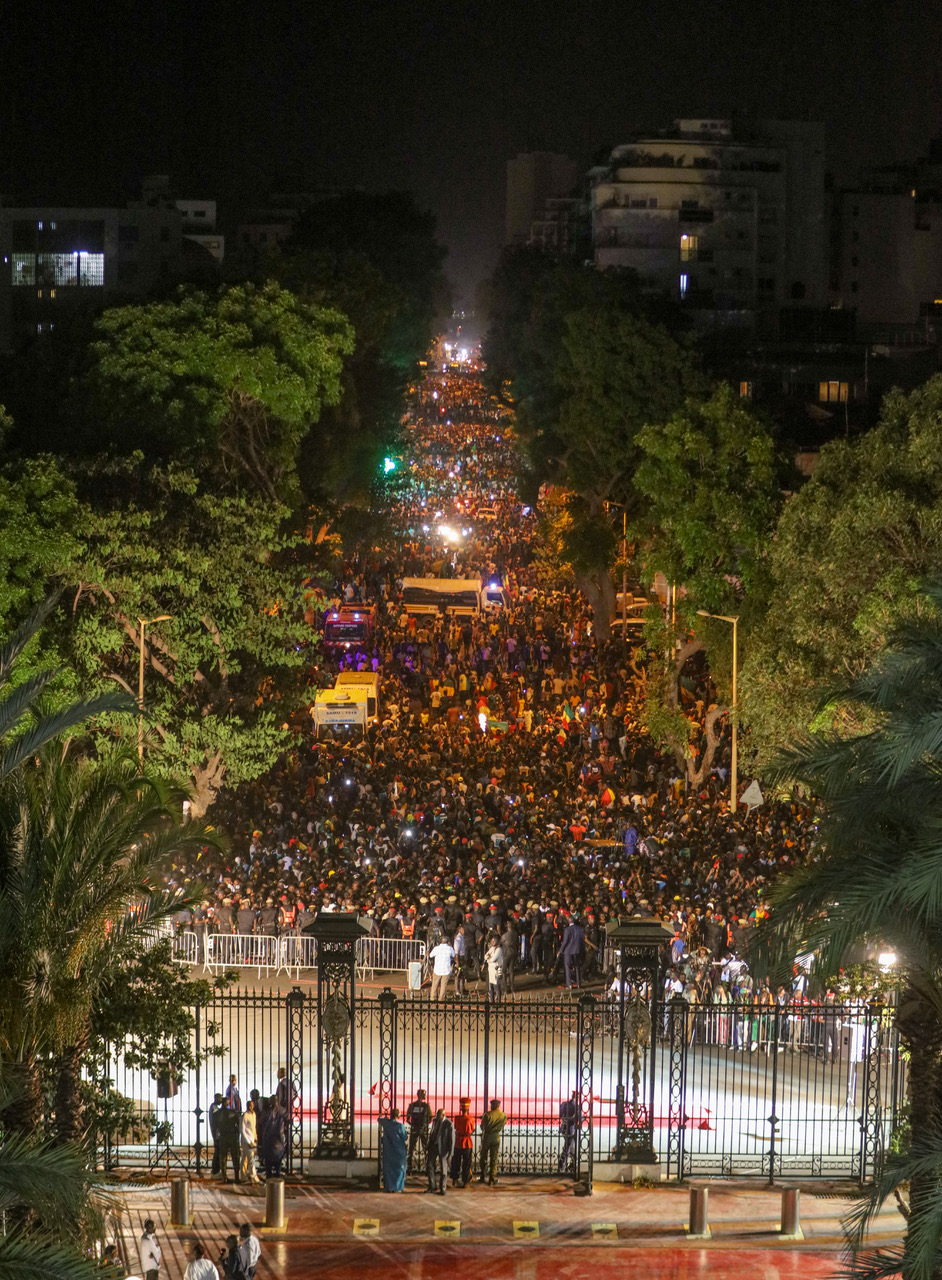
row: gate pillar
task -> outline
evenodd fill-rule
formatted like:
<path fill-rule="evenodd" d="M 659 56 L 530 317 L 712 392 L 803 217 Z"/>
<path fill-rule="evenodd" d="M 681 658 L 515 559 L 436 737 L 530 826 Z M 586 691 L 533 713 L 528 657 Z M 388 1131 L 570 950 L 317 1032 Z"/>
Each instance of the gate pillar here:
<path fill-rule="evenodd" d="M 578 1031 L 579 1053 L 578 1067 L 579 1113 L 576 1118 L 578 1126 L 578 1137 L 575 1158 L 576 1195 L 592 1195 L 593 1185 L 594 1136 L 593 1113 L 593 1084 L 594 1062 L 595 1017 L 597 1002 L 593 996 L 586 994 L 579 1000 L 579 1027 Z"/>
<path fill-rule="evenodd" d="M 606 930 L 606 940 L 618 946 L 620 954 L 620 980 L 618 1022 L 618 1074 L 616 1088 L 616 1139 L 611 1161 L 630 1164 L 658 1164 L 658 1157 L 654 1145 L 654 1111 L 658 1048 L 662 1011 L 661 989 L 665 946 L 673 937 L 672 930 L 654 918 L 622 917 L 615 926 Z"/>
<path fill-rule="evenodd" d="M 302 1127 L 303 1107 L 301 1095 L 301 1082 L 303 1078 L 303 1025 L 307 998 L 302 988 L 294 987 L 285 998 L 287 1029 L 286 1043 L 287 1049 L 285 1097 L 288 1113 L 288 1140 L 286 1144 L 287 1168 L 289 1175 L 301 1172 L 303 1159 L 303 1140 Z"/>
<path fill-rule="evenodd" d="M 356 1045 L 355 1030 L 356 996 L 356 942 L 370 931 L 369 922 L 353 913 L 320 913 L 303 931 L 317 939 L 317 1084 L 318 1088 L 317 1133 L 314 1160 L 345 1161 L 355 1160 Z"/>

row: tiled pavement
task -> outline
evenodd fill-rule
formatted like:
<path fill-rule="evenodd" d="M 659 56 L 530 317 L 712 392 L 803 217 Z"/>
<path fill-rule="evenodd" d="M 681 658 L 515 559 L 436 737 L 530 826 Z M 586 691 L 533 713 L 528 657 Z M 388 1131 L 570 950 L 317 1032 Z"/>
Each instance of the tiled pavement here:
<path fill-rule="evenodd" d="M 822 1280 L 836 1271 L 841 1241 L 839 1218 L 849 1201 L 805 1190 L 800 1204 L 804 1241 L 785 1244 L 778 1235 L 781 1193 L 717 1183 L 710 1188 L 710 1240 L 686 1240 L 688 1193 L 685 1188 L 598 1186 L 592 1198 L 575 1198 L 569 1184 L 515 1178 L 492 1188 L 449 1189 L 447 1196 L 424 1195 L 417 1180 L 402 1196 L 342 1187 L 286 1187 L 286 1233 L 261 1232 L 262 1250 L 259 1279 L 317 1276 L 333 1280 L 422 1280 L 451 1275 L 456 1280 L 603 1280 L 630 1275 L 657 1280 L 679 1277 Z M 168 1185 L 130 1189 L 123 1236 L 131 1258 L 145 1217 L 154 1217 L 165 1254 L 160 1280 L 178 1280 L 186 1266 L 185 1248 L 198 1237 L 215 1260 L 226 1235 L 247 1219 L 258 1229 L 264 1221 L 264 1188 L 222 1188 L 209 1183 L 191 1184 L 192 1228 L 170 1228 Z M 871 1243 L 888 1244 L 898 1239 L 903 1219 L 888 1208 L 876 1222 Z"/>

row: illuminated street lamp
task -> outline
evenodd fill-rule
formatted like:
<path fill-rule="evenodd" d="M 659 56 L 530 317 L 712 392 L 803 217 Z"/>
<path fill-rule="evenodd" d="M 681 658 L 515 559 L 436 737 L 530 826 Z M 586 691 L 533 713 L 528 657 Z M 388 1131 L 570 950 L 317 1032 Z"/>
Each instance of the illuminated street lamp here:
<path fill-rule="evenodd" d="M 731 623 L 733 628 L 732 647 L 732 699 L 731 703 L 732 717 L 731 786 L 730 811 L 735 813 L 737 806 L 738 768 L 738 749 L 736 716 L 737 700 L 738 631 L 738 616 L 716 615 L 704 610 L 697 610 L 697 615 Z"/>
<path fill-rule="evenodd" d="M 172 615 L 160 615 L 150 619 L 139 618 L 139 686 L 138 691 L 139 711 L 138 744 L 139 768 L 143 770 L 144 711 L 144 637 L 146 625 L 172 619 Z"/>

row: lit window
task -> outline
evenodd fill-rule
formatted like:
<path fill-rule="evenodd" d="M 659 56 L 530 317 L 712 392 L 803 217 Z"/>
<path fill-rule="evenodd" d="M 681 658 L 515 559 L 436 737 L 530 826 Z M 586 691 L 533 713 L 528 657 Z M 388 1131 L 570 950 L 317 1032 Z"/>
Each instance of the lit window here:
<path fill-rule="evenodd" d="M 740 382 L 739 393 L 741 398 L 752 398 L 753 390 L 753 385 L 751 381 L 744 380 Z"/>
<path fill-rule="evenodd" d="M 688 288 L 688 273 L 681 273 L 679 279 L 679 289 L 681 298 L 685 298 Z"/>
<path fill-rule="evenodd" d="M 49 291 L 49 295 L 50 299 L 54 299 L 56 296 L 56 289 L 52 287 Z"/>
<path fill-rule="evenodd" d="M 697 257 L 699 242 L 699 237 L 697 234 L 683 233 L 680 236 L 680 255 L 681 261 L 695 261 Z"/>
<path fill-rule="evenodd" d="M 832 380 L 830 381 L 820 381 L 819 386 L 819 401 L 823 403 L 845 403 L 848 399 L 848 383 L 844 381 Z"/>
<path fill-rule="evenodd" d="M 37 222 L 37 229 L 41 231 L 42 229 L 43 231 L 43 225 L 44 225 L 42 220 L 41 220 Z"/>
<path fill-rule="evenodd" d="M 57 229 L 57 225 L 56 221 L 50 221 L 49 226 L 50 230 L 55 230 Z"/>

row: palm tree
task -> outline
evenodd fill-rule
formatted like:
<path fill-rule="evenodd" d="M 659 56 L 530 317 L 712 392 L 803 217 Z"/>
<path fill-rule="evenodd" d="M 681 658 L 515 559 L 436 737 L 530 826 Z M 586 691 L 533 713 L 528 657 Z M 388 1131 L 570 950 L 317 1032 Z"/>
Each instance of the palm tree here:
<path fill-rule="evenodd" d="M 60 1140 L 78 1140 L 83 1132 L 79 1090 L 82 1059 L 87 1047 L 93 1000 L 106 974 L 188 900 L 181 892 L 163 887 L 159 872 L 177 857 L 214 839 L 203 823 L 179 821 L 184 794 L 161 779 L 139 774 L 136 759 L 122 758 L 101 762 L 79 757 L 73 749 L 50 744 L 35 759 L 21 764 L 0 787 L 0 973 L 0 1059 L 16 1068 L 23 1098 L 4 1118 L 9 1127 L 23 1133 L 33 1132 L 42 1120 L 40 1069 L 44 1055 L 57 1054 L 56 1133 Z"/>
<path fill-rule="evenodd" d="M 819 974 L 835 974 L 848 947 L 864 939 L 882 940 L 897 952 L 904 982 L 897 1013 L 899 1031 L 910 1052 L 909 1102 L 912 1133 L 935 1143 L 935 1160 L 913 1147 L 908 1165 L 910 1192 L 905 1248 L 900 1263 L 907 1280 L 925 1280 L 942 1275 L 938 1260 L 942 1222 L 942 726 L 942 583 L 924 589 L 928 607 L 921 617 L 900 628 L 885 654 L 841 695 L 864 716 L 871 729 L 847 740 L 811 735 L 781 756 L 778 778 L 804 784 L 819 798 L 822 815 L 819 828 L 820 858 L 781 884 L 772 897 L 772 913 L 762 937 L 765 963 L 771 968 L 789 966 L 798 949 L 815 949 Z M 894 1164 L 874 1188 L 874 1206 L 893 1191 L 899 1167 Z M 876 1275 L 892 1260 L 873 1258 L 857 1260 L 854 1273 Z"/>
<path fill-rule="evenodd" d="M 25 1280 L 92 1280 L 96 1270 L 90 1258 L 84 1256 L 75 1242 L 81 1235 L 89 1197 L 89 1178 L 83 1154 L 77 1149 L 36 1142 L 20 1135 L 8 1135 L 0 1146 L 0 1211 L 7 1228 L 0 1236 L 0 1275 Z"/>

